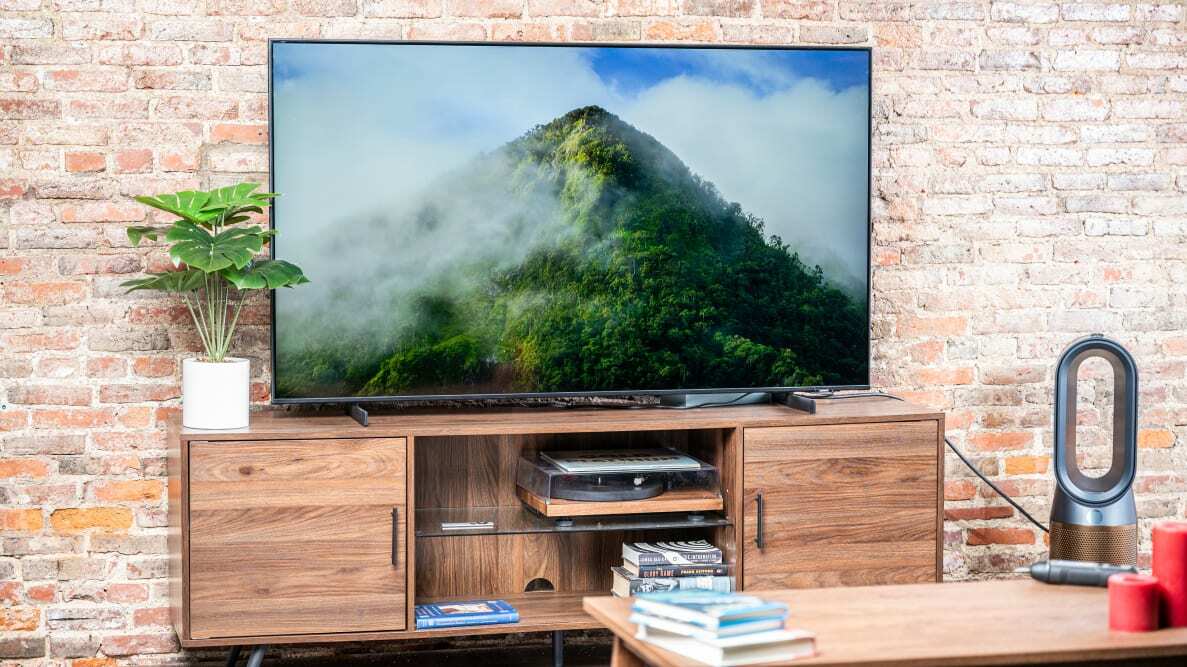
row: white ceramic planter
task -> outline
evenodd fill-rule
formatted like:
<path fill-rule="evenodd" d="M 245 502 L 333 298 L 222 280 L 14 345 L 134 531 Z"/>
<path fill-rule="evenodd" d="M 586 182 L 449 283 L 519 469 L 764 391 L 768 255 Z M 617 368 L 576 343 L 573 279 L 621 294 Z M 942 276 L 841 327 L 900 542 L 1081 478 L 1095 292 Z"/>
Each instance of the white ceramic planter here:
<path fill-rule="evenodd" d="M 249 417 L 250 364 L 248 359 L 227 357 L 225 361 L 220 363 L 206 362 L 191 358 L 183 360 L 182 377 L 182 391 L 183 425 L 188 428 L 201 429 L 235 429 L 248 427 Z"/>

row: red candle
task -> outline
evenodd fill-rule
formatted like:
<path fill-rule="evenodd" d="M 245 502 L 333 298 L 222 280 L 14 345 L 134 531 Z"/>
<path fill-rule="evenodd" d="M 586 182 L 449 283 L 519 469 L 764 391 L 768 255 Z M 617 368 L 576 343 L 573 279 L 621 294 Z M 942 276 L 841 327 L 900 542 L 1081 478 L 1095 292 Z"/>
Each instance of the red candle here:
<path fill-rule="evenodd" d="M 1187 522 L 1179 521 L 1165 521 L 1154 525 L 1152 532 L 1153 554 L 1152 571 L 1159 582 L 1161 615 L 1161 622 L 1164 627 L 1187 627 Z"/>
<path fill-rule="evenodd" d="M 1159 588 L 1157 578 L 1149 575 L 1124 573 L 1111 575 L 1108 580 L 1109 626 L 1111 630 L 1129 632 L 1145 632 L 1157 630 L 1159 626 Z"/>

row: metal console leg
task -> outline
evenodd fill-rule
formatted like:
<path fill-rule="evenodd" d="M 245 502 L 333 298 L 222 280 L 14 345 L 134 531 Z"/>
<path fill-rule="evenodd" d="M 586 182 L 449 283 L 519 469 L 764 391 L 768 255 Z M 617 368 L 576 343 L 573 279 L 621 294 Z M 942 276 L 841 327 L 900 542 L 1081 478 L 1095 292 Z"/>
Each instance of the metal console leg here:
<path fill-rule="evenodd" d="M 259 667 L 262 665 L 263 659 L 267 649 L 264 645 L 254 646 L 246 664 L 249 667 Z"/>
<path fill-rule="evenodd" d="M 228 657 L 226 664 L 227 667 L 234 667 L 239 657 L 241 650 L 241 646 L 233 646 L 230 651 Z"/>
<path fill-rule="evenodd" d="M 564 661 L 564 631 L 554 631 L 552 639 L 553 657 L 553 667 L 563 667 Z"/>

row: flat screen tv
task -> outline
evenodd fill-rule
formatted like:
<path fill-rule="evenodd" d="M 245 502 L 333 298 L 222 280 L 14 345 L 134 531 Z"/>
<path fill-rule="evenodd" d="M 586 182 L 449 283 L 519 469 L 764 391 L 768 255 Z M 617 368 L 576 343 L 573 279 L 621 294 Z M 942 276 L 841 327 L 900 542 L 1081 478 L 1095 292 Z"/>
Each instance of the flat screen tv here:
<path fill-rule="evenodd" d="M 276 403 L 713 392 L 865 387 L 869 386 L 870 108 L 871 61 L 869 49 L 563 45 L 520 45 L 278 40 L 270 43 L 271 189 L 282 194 L 273 208 L 274 256 L 300 265 L 312 283 L 273 296 L 273 399 Z"/>

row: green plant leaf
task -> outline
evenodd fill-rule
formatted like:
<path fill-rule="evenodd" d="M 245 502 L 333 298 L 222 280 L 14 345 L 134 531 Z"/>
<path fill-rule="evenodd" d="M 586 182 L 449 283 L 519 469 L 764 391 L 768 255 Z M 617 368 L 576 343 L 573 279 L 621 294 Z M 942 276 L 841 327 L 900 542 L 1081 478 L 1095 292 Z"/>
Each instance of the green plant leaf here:
<path fill-rule="evenodd" d="M 241 290 L 250 289 L 275 289 L 283 287 L 289 287 L 310 282 L 304 275 L 300 268 L 284 260 L 265 260 L 252 264 L 244 269 L 228 268 L 221 271 L 221 275 Z"/>
<path fill-rule="evenodd" d="M 213 235 L 198 225 L 185 221 L 177 221 L 167 234 L 166 240 L 173 243 L 169 253 L 175 262 L 181 262 L 211 274 L 229 267 L 240 269 L 248 265 L 256 254 L 261 252 L 266 235 L 260 227 L 232 228 Z"/>
<path fill-rule="evenodd" d="M 257 193 L 253 192 L 260 186 L 256 183 L 243 183 L 221 188 L 209 192 L 209 200 L 204 204 L 203 210 L 220 214 L 225 212 L 231 214 L 242 212 L 262 212 L 263 207 L 268 205 L 268 200 L 276 196 L 274 193 Z M 227 215 L 228 219 L 233 215 Z"/>
<path fill-rule="evenodd" d="M 211 193 L 199 191 L 183 191 L 172 194 L 164 194 L 152 196 L 140 196 L 134 197 L 137 201 L 153 208 L 171 213 L 191 222 L 205 226 L 210 226 L 209 222 L 219 215 L 219 211 L 208 211 L 203 209 L 211 197 Z"/>
<path fill-rule="evenodd" d="M 166 230 L 160 228 L 145 226 L 129 226 L 126 231 L 129 239 L 133 246 L 138 246 L 143 239 L 147 239 L 151 241 L 155 241 L 161 236 L 163 236 Z"/>
<path fill-rule="evenodd" d="M 152 274 L 146 277 L 126 281 L 120 284 L 129 292 L 146 289 L 151 290 L 158 290 L 173 293 L 194 291 L 202 287 L 204 283 L 204 272 L 196 269 L 185 269 L 183 270 Z"/>

